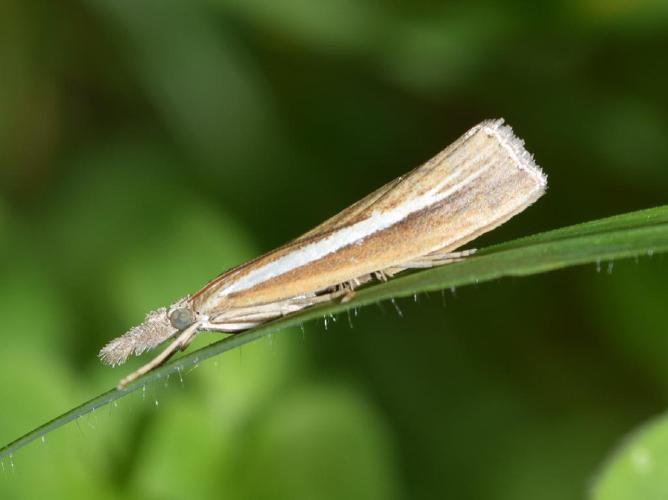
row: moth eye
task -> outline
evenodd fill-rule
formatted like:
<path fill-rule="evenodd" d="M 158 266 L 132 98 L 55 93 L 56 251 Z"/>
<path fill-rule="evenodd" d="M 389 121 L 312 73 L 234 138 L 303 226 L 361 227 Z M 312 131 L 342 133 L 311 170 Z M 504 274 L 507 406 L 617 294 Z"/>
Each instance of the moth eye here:
<path fill-rule="evenodd" d="M 186 308 L 180 308 L 175 310 L 170 314 L 169 319 L 172 326 L 178 330 L 181 330 L 191 325 L 195 320 L 194 313 L 190 310 Z"/>

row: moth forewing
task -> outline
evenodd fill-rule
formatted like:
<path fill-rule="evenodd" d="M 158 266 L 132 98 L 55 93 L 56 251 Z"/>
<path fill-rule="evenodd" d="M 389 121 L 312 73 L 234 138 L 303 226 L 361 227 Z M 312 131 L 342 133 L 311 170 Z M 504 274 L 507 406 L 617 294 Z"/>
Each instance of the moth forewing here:
<path fill-rule="evenodd" d="M 154 361 L 133 375 L 137 376 L 158 365 L 179 349 L 184 349 L 199 329 L 231 332 L 249 328 L 261 323 L 337 297 L 349 296 L 356 287 L 376 277 L 385 278 L 403 270 L 443 264 L 466 255 L 451 252 L 503 223 L 538 199 L 546 189 L 546 178 L 521 142 L 501 120 L 484 122 L 474 127 L 427 163 L 392 181 L 297 239 L 248 263 L 220 275 L 193 295 L 147 317 L 147 321 L 108 345 L 101 353 L 104 360 L 120 363 L 130 353 L 138 353 L 155 345 L 158 338 L 165 340 L 179 332 L 177 339 Z M 192 318 L 192 324 L 185 326 L 174 322 L 176 316 Z M 147 346 L 140 347 L 143 329 L 147 332 Z M 155 331 L 155 324 L 167 325 L 159 336 Z M 126 337 L 132 340 L 130 348 L 121 341 Z"/>
<path fill-rule="evenodd" d="M 224 274 L 193 296 L 194 305 L 203 310 L 218 311 L 260 303 L 269 303 L 308 293 L 313 293 L 369 273 L 405 263 L 438 250 L 445 251 L 453 250 L 504 222 L 537 199 L 544 191 L 546 183 L 544 176 L 509 128 L 497 121 L 480 124 L 430 161 L 401 178 L 388 184 L 392 189 L 382 188 L 355 205 L 356 209 L 344 211 L 345 216 L 335 216 L 317 230 L 230 273 Z"/>

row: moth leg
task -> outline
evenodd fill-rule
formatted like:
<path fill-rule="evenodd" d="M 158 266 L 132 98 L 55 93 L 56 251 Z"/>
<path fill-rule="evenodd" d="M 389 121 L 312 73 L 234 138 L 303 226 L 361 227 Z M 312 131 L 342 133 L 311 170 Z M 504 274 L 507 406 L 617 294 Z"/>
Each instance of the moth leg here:
<path fill-rule="evenodd" d="M 317 293 L 292 298 L 281 301 L 238 308 L 222 312 L 209 320 L 205 326 L 206 331 L 219 331 L 227 333 L 238 333 L 266 322 L 286 316 L 313 306 L 340 298 L 342 302 L 350 301 L 354 294 L 354 288 L 371 280 L 370 274 L 335 285 Z"/>
<path fill-rule="evenodd" d="M 215 323 L 209 322 L 203 331 L 208 332 L 218 332 L 226 334 L 237 334 L 249 329 L 253 328 L 263 323 L 265 321 L 235 321 L 233 322 L 223 322 Z"/>
<path fill-rule="evenodd" d="M 342 302 L 346 302 L 352 299 L 355 293 L 354 288 L 357 284 L 361 282 L 356 279 L 337 284 L 328 288 L 322 292 L 302 300 L 305 301 L 302 308 L 310 307 L 318 304 L 332 301 L 340 298 Z"/>
<path fill-rule="evenodd" d="M 403 262 L 400 266 L 389 268 L 382 271 L 386 274 L 391 275 L 404 270 L 411 269 L 429 268 L 451 263 L 458 262 L 463 260 L 476 252 L 476 248 L 467 250 L 455 252 L 445 251 L 439 251 L 433 252 L 404 263 Z"/>
<path fill-rule="evenodd" d="M 477 252 L 477 249 L 469 249 L 455 252 L 449 252 L 439 251 L 431 253 L 426 256 L 429 260 L 434 260 L 432 261 L 436 263 L 433 265 L 438 265 L 448 263 L 457 262 L 461 261 Z"/>
<path fill-rule="evenodd" d="M 342 304 L 348 302 L 356 295 L 355 288 L 361 282 L 358 280 L 352 280 L 340 284 L 339 289 L 342 294 L 341 300 Z"/>
<path fill-rule="evenodd" d="M 373 273 L 375 277 L 378 281 L 386 282 L 392 277 L 393 273 L 389 272 L 391 268 L 387 268 L 387 269 L 377 271 Z"/>
<path fill-rule="evenodd" d="M 318 297 L 314 295 L 302 297 L 269 303 L 237 308 L 232 310 L 225 311 L 210 319 L 206 329 L 225 331 L 231 333 L 228 329 L 235 330 L 247 329 L 257 325 L 298 311 L 318 302 Z"/>
<path fill-rule="evenodd" d="M 182 331 L 171 344 L 150 361 L 138 369 L 121 380 L 117 385 L 117 389 L 122 390 L 129 384 L 145 374 L 160 366 L 165 362 L 179 350 L 185 349 L 198 332 L 201 325 L 198 323 L 194 323 Z"/>

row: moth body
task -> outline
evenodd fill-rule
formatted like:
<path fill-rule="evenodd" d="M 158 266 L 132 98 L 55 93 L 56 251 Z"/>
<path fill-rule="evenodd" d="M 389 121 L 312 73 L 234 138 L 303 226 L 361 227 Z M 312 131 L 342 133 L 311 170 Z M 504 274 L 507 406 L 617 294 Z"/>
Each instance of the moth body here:
<path fill-rule="evenodd" d="M 153 361 L 121 382 L 123 386 L 161 363 L 177 350 L 185 348 L 199 330 L 238 332 L 325 301 L 349 297 L 357 287 L 379 277 L 384 279 L 404 270 L 444 264 L 466 255 L 453 252 L 478 236 L 502 224 L 538 199 L 546 189 L 546 177 L 511 129 L 498 119 L 475 126 L 431 160 L 407 174 L 392 181 L 294 241 L 249 262 L 219 275 L 194 294 L 149 314 L 143 323 L 107 345 L 99 354 L 106 363 L 115 364 L 123 363 L 130 354 L 139 354 L 170 338 L 176 339 Z"/>

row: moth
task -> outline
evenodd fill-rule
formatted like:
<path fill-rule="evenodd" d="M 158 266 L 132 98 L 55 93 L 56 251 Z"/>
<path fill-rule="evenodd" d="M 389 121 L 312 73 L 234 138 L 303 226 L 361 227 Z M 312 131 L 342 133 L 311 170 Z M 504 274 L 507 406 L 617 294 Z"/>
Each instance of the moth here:
<path fill-rule="evenodd" d="M 480 235 L 494 229 L 536 201 L 546 190 L 547 178 L 503 119 L 485 121 L 475 126 L 429 161 L 387 184 L 300 237 L 262 256 L 220 274 L 196 292 L 148 314 L 143 323 L 108 343 L 99 354 L 103 362 L 112 365 L 122 364 L 131 354 L 138 355 L 170 339 L 171 343 L 151 361 L 119 382 L 119 389 L 160 365 L 178 351 L 185 349 L 200 331 L 235 333 L 324 302 L 349 299 L 357 288 L 373 280 L 386 280 L 405 270 L 444 265 L 470 256 L 475 250 L 455 251 Z"/>

